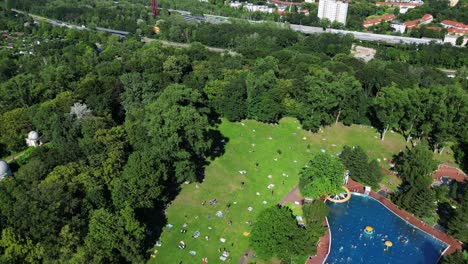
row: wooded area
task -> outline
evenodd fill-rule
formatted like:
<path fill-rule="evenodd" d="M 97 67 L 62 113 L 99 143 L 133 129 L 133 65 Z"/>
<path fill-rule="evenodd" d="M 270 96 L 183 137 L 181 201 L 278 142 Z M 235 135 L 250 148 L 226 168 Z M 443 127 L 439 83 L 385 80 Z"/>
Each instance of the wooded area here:
<path fill-rule="evenodd" d="M 211 52 L 198 43 L 192 43 L 188 49 L 164 47 L 158 42 L 143 44 L 135 34 L 127 39 L 86 30 L 77 31 L 42 23 L 35 25 L 30 19 L 0 8 L 0 22 L 10 35 L 1 41 L 12 43 L 13 49 L 0 49 L 0 156 L 6 156 L 25 149 L 24 140 L 30 130 L 38 130 L 46 144 L 11 165 L 15 177 L 7 177 L 0 182 L 0 200 L 1 258 L 2 262 L 139 263 L 146 261 L 147 249 L 154 244 L 166 222 L 163 210 L 177 194 L 183 181 L 202 181 L 205 166 L 224 151 L 219 147 L 222 137 L 216 128 L 222 117 L 235 122 L 248 118 L 273 124 L 285 116 L 297 117 L 306 130 L 318 131 L 320 127 L 335 123 L 372 125 L 380 129 L 383 141 L 388 130 L 401 133 L 420 146 L 402 154 L 409 163 L 414 152 L 421 151 L 423 165 L 431 152 L 440 153 L 450 147 L 455 151 L 459 163 L 466 168 L 468 85 L 465 75 L 451 79 L 432 66 L 460 67 L 466 65 L 468 55 L 466 50 L 434 45 L 415 47 L 384 49 L 390 54 L 402 51 L 400 55 L 385 55 L 367 64 L 350 56 L 352 37 L 327 34 L 306 36 L 268 24 L 254 25 L 239 23 L 216 25 L 188 23 L 179 16 L 170 16 L 160 23 L 163 38 L 183 42 L 200 42 L 206 45 L 231 48 L 240 54 L 235 56 Z M 420 185 L 403 161 L 398 169 L 407 185 Z M 451 233 L 466 241 L 466 231 L 455 229 Z M 135 24 L 121 20 L 123 29 L 136 29 Z M 288 212 L 272 208 L 270 213 L 280 214 L 286 220 Z M 432 195 L 422 189 L 407 187 L 422 196 Z M 461 211 L 457 210 L 457 221 L 462 221 L 467 206 Z M 411 202 L 400 196 L 401 206 L 412 207 Z"/>

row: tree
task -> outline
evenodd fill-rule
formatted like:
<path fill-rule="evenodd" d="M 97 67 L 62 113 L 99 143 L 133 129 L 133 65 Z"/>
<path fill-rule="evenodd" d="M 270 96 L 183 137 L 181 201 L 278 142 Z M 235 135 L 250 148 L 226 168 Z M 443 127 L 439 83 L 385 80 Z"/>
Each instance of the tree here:
<path fill-rule="evenodd" d="M 460 204 L 456 210 L 454 216 L 450 218 L 447 225 L 448 227 L 448 233 L 452 235 L 463 242 L 468 242 L 468 227 L 466 223 L 466 220 L 468 216 L 468 192 L 465 186 L 463 197 Z"/>
<path fill-rule="evenodd" d="M 126 73 L 119 78 L 124 86 L 124 91 L 121 96 L 122 100 L 122 105 L 126 111 L 133 107 L 140 107 L 144 104 L 151 102 L 156 99 L 157 95 L 158 89 L 152 82 L 151 80 L 147 81 L 140 73 Z"/>
<path fill-rule="evenodd" d="M 170 170 L 174 171 L 175 181 L 179 183 L 183 182 L 187 180 L 194 181 L 197 179 L 196 173 L 200 167 L 204 163 L 204 159 L 211 147 L 211 140 L 208 133 L 210 122 L 208 118 L 209 111 L 206 107 L 200 93 L 182 85 L 171 85 L 164 90 L 155 102 L 146 106 L 146 119 L 143 125 L 147 132 L 147 136 L 152 150 L 162 159 L 169 162 L 173 166 Z"/>
<path fill-rule="evenodd" d="M 400 191 L 395 195 L 393 199 L 395 203 L 400 207 L 408 211 L 421 218 L 430 217 L 434 214 L 436 208 L 435 199 L 435 194 L 433 190 L 427 187 L 425 188 L 419 187 L 412 187 L 407 185 L 402 187 Z"/>
<path fill-rule="evenodd" d="M 320 25 L 322 28 L 324 32 L 329 26 L 330 28 L 331 23 L 329 19 L 325 18 L 324 18 L 320 20 Z"/>
<path fill-rule="evenodd" d="M 356 105 L 352 103 L 358 102 L 358 96 L 362 91 L 362 87 L 360 83 L 351 75 L 345 72 L 336 76 L 334 82 L 330 85 L 332 85 L 332 92 L 337 101 L 337 105 L 334 111 L 336 114 L 335 124 L 340 121 L 340 117 L 343 112 L 345 118 L 352 112 L 357 109 L 354 109 Z"/>
<path fill-rule="evenodd" d="M 239 121 L 246 117 L 247 113 L 247 106 L 246 102 L 247 94 L 246 90 L 245 71 L 231 70 L 224 72 L 224 80 L 214 80 L 207 83 L 204 89 L 204 91 L 208 98 L 210 106 L 211 106 L 224 117 L 231 121 Z"/>
<path fill-rule="evenodd" d="M 91 212 L 88 235 L 85 240 L 86 249 L 88 257 L 94 262 L 119 262 L 123 261 L 135 263 L 144 263 L 142 246 L 144 235 L 144 227 L 135 219 L 133 210 L 127 206 L 115 214 L 105 209 L 99 209 Z"/>
<path fill-rule="evenodd" d="M 133 208 L 152 208 L 157 200 L 167 200 L 164 196 L 165 186 L 167 186 L 168 174 L 168 170 L 162 161 L 156 156 L 149 152 L 143 151 L 138 151 L 132 153 L 129 157 L 128 161 L 123 170 L 122 176 L 114 181 L 112 193 L 113 201 L 117 208 L 122 208 L 126 205 L 129 205 Z"/>
<path fill-rule="evenodd" d="M 265 58 L 257 59 L 251 73 L 247 77 L 246 84 L 247 82 L 247 91 L 248 113 L 250 117 L 263 122 L 274 122 L 278 121 L 281 111 L 281 97 L 279 91 L 281 85 L 277 77 L 278 71 L 278 61 L 272 57 L 267 57 Z"/>
<path fill-rule="evenodd" d="M 461 46 L 462 45 L 464 40 L 464 36 L 461 36 L 456 39 L 456 43 L 454 43 L 458 46 Z"/>
<path fill-rule="evenodd" d="M 442 256 L 442 259 L 441 264 L 463 264 L 467 263 L 468 259 L 468 253 L 466 250 L 461 252 L 459 251 L 457 251 L 451 254 L 446 256 Z"/>
<path fill-rule="evenodd" d="M 332 84 L 333 80 L 332 73 L 326 69 L 315 67 L 310 69 L 310 75 L 305 77 L 305 94 L 302 99 L 303 105 L 301 113 L 300 111 L 301 120 L 303 120 L 303 125 L 305 129 L 309 129 L 316 132 L 321 125 L 331 124 L 334 118 L 331 114 L 339 102 L 332 91 Z"/>
<path fill-rule="evenodd" d="M 395 160 L 396 164 L 395 168 L 403 181 L 399 191 L 392 198 L 396 204 L 420 217 L 428 217 L 432 216 L 436 207 L 435 203 L 436 199 L 435 192 L 429 186 L 432 182 L 431 173 L 437 168 L 437 164 L 432 157 L 432 153 L 428 148 L 427 143 L 421 143 L 411 149 L 408 149 L 399 155 Z"/>
<path fill-rule="evenodd" d="M 309 67 L 309 75 L 305 77 L 305 90 L 303 95 L 297 98 L 303 105 L 299 109 L 299 117 L 303 122 L 304 128 L 316 131 L 320 125 L 325 125 L 340 122 L 340 117 L 353 120 L 357 107 L 358 98 L 362 90 L 360 83 L 351 75 L 346 72 L 335 74 L 325 68 L 313 67 Z"/>
<path fill-rule="evenodd" d="M 0 261 L 7 263 L 14 263 L 19 261 L 32 263 L 36 262 L 40 262 L 42 257 L 44 253 L 44 249 L 39 245 L 34 245 L 32 241 L 27 238 L 23 238 L 15 232 L 13 228 L 9 227 L 2 230 L 2 233 L 0 241 L 0 246 L 3 250 L 3 254 L 0 258 Z"/>
<path fill-rule="evenodd" d="M 299 227 L 290 209 L 286 207 L 278 207 L 274 206 L 266 209 L 260 213 L 255 224 L 252 229 L 250 240 L 252 247 L 261 259 L 268 260 L 273 257 L 276 257 L 284 260 L 288 260 L 293 257 L 309 255 L 314 251 L 315 245 L 309 240 L 310 236 L 307 231 Z"/>
<path fill-rule="evenodd" d="M 406 149 L 407 150 L 399 155 L 395 160 L 396 164 L 395 168 L 401 178 L 404 182 L 404 184 L 408 184 L 417 187 L 427 188 L 432 182 L 431 174 L 434 172 L 437 167 L 437 163 L 433 158 L 433 154 L 428 148 L 427 143 L 422 142 L 415 147 Z"/>
<path fill-rule="evenodd" d="M 467 95 L 458 84 L 451 86 L 436 86 L 431 89 L 431 94 L 434 99 L 430 109 L 430 124 L 431 122 L 430 136 L 429 140 L 435 152 L 442 153 L 447 143 L 454 140 L 455 136 L 458 136 L 463 139 L 466 131 L 468 117 L 467 112 L 468 104 L 466 104 L 467 100 Z"/>
<path fill-rule="evenodd" d="M 191 69 L 190 61 L 188 57 L 189 56 L 184 55 L 182 56 L 169 56 L 163 64 L 163 72 L 168 78 L 171 82 L 177 83 L 181 81 L 184 75 L 188 74 L 188 73 Z"/>
<path fill-rule="evenodd" d="M 34 76 L 31 74 L 18 74 L 6 82 L 2 84 L 2 88 L 0 91 L 0 93 L 2 100 L 9 101 L 16 107 L 28 107 L 32 105 L 37 102 L 40 97 L 37 90 L 34 89 L 33 84 L 35 80 Z"/>
<path fill-rule="evenodd" d="M 360 146 L 354 147 L 345 146 L 342 151 L 340 157 L 341 160 L 350 173 L 350 175 L 353 179 L 376 188 L 381 180 L 383 176 L 380 171 L 380 167 L 377 162 L 378 161 L 373 160 L 369 162 L 367 154 L 364 151 Z"/>
<path fill-rule="evenodd" d="M 390 84 L 386 77 L 386 62 L 379 60 L 373 60 L 358 68 L 356 73 L 358 80 L 362 83 L 364 91 L 367 96 L 376 96 L 382 88 Z"/>
<path fill-rule="evenodd" d="M 330 154 L 320 153 L 309 161 L 306 167 L 304 167 L 300 173 L 299 187 L 303 195 L 312 198 L 317 198 L 321 196 L 339 193 L 342 191 L 343 179 L 345 168 L 339 159 L 331 156 Z"/>
<path fill-rule="evenodd" d="M 0 142 L 2 143 L 11 151 L 19 150 L 26 147 L 25 140 L 28 132 L 32 130 L 31 119 L 26 108 L 18 108 L 4 113 L 0 117 Z"/>
<path fill-rule="evenodd" d="M 116 126 L 109 129 L 101 129 L 97 130 L 94 136 L 94 142 L 101 151 L 97 155 L 97 160 L 92 160 L 96 157 L 92 155 L 88 156 L 89 160 L 101 165 L 92 172 L 98 180 L 102 182 L 107 186 L 111 186 L 113 180 L 119 178 L 121 174 L 127 158 L 129 147 L 128 141 L 126 140 L 127 136 L 122 126 Z"/>
<path fill-rule="evenodd" d="M 400 123 L 401 123 L 402 132 L 407 134 L 407 142 L 409 142 L 412 135 L 417 135 L 418 137 L 427 136 L 429 132 L 428 129 L 431 125 L 428 116 L 430 116 L 430 106 L 432 103 L 432 99 L 430 95 L 430 91 L 423 89 L 407 89 L 409 104 L 405 105 L 405 113 L 403 118 Z"/>
<path fill-rule="evenodd" d="M 329 213 L 329 209 L 325 203 L 321 201 L 317 200 L 312 203 L 305 203 L 302 208 L 306 225 L 307 230 L 312 231 L 312 230 L 319 231 L 317 232 L 319 236 L 323 235 L 325 228 L 323 227 L 323 223 L 324 219 L 328 214 Z"/>
<path fill-rule="evenodd" d="M 403 90 L 401 90 L 395 87 L 387 87 L 382 89 L 375 101 L 374 106 L 375 115 L 381 124 L 382 130 L 381 136 L 381 140 L 384 141 L 386 132 L 390 129 L 400 128 L 400 122 L 403 117 L 405 113 L 404 109 L 408 103 L 407 93 Z"/>

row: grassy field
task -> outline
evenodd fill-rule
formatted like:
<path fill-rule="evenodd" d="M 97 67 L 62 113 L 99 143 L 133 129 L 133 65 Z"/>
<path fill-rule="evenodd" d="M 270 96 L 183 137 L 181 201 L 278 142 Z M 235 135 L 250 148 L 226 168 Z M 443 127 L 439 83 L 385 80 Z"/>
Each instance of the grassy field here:
<path fill-rule="evenodd" d="M 170 231 L 165 229 L 161 237 L 162 246 L 153 248 L 159 251 L 148 263 L 201 263 L 201 259 L 207 257 L 210 263 L 221 263 L 219 249 L 226 248 L 231 254 L 225 263 L 236 263 L 249 248 L 248 237 L 243 234 L 251 231 L 250 222 L 254 222 L 259 212 L 266 207 L 276 205 L 298 182 L 298 173 L 313 155 L 322 149 L 333 154 L 339 153 L 344 145 L 361 146 L 371 158 L 380 158 L 382 166 L 387 167 L 385 160 L 390 160 L 393 154 L 405 148 L 405 140 L 400 134 L 388 133 L 385 142 L 381 142 L 375 128 L 360 126 L 347 127 L 340 124 L 326 128 L 317 133 L 312 133 L 302 130 L 298 121 L 291 118 L 285 118 L 277 125 L 264 124 L 253 121 L 238 123 L 223 121 L 219 128 L 223 135 L 228 138 L 225 154 L 212 162 L 207 168 L 204 182 L 184 185 L 181 192 L 167 210 L 166 216 L 169 224 L 174 225 Z M 186 248 L 182 250 L 177 248 L 179 241 L 184 241 Z M 199 238 L 191 238 L 195 231 L 200 231 Z M 225 215 L 221 219 L 215 215 L 219 210 Z M 210 205 L 210 199 L 217 199 L 217 205 Z M 274 184 L 273 192 L 266 187 L 270 184 Z M 197 252 L 194 257 L 188 252 L 192 250 Z M 180 229 L 187 229 L 186 233 L 181 233 Z M 220 242 L 221 237 L 226 239 L 225 243 Z M 238 172 L 246 170 L 246 175 Z M 253 210 L 249 211 L 250 206 Z"/>

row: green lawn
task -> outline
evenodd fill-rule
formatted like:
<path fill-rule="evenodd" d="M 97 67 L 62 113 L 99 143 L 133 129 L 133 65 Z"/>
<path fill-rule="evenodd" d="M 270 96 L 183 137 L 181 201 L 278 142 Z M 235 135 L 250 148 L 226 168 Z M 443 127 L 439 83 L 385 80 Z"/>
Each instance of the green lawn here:
<path fill-rule="evenodd" d="M 385 142 L 381 142 L 375 128 L 360 126 L 347 127 L 342 125 L 328 127 L 317 133 L 312 133 L 302 130 L 298 121 L 291 118 L 285 118 L 276 126 L 248 120 L 241 123 L 223 121 L 219 128 L 223 135 L 228 138 L 225 155 L 211 162 L 207 169 L 204 183 L 183 185 L 181 192 L 167 210 L 168 223 L 174 225 L 171 231 L 164 230 L 161 237 L 162 247 L 155 247 L 158 251 L 155 258 L 150 259 L 150 263 L 201 263 L 201 258 L 207 257 L 210 263 L 220 263 L 218 248 L 225 248 L 232 254 L 226 262 L 236 263 L 249 247 L 248 238 L 243 235 L 244 232 L 250 232 L 251 228 L 247 222 L 254 222 L 259 212 L 264 208 L 277 204 L 298 182 L 298 173 L 311 157 L 315 153 L 322 149 L 337 155 L 345 144 L 352 146 L 361 146 L 371 158 L 380 158 L 382 166 L 387 167 L 383 159 L 390 159 L 392 154 L 404 149 L 405 143 L 404 138 L 396 133 L 388 133 Z M 187 247 L 183 250 L 176 248 L 182 239 Z M 222 211 L 225 216 L 221 219 L 215 215 L 217 211 Z M 202 234 L 196 239 L 191 237 L 196 230 Z M 185 235 L 180 232 L 184 223 L 187 224 Z M 209 199 L 217 199 L 218 203 L 214 205 L 209 204 Z M 270 184 L 274 184 L 273 193 L 266 187 Z M 197 251 L 196 256 L 189 255 L 190 250 Z M 220 238 L 226 238 L 226 243 L 220 243 Z M 238 172 L 242 170 L 248 171 L 243 175 Z M 247 211 L 248 206 L 253 208 L 252 212 Z M 232 220 L 232 225 L 227 224 Z M 209 240 L 204 239 L 207 235 Z"/>

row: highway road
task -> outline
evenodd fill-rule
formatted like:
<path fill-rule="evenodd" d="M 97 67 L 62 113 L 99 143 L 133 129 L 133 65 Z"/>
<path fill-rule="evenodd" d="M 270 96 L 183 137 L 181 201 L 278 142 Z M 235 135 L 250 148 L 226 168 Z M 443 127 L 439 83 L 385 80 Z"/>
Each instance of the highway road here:
<path fill-rule="evenodd" d="M 326 29 L 325 31 L 319 27 L 314 27 L 291 24 L 290 27 L 293 30 L 301 32 L 307 34 L 319 34 L 324 32 L 343 35 L 348 34 L 352 34 L 354 37 L 354 39 L 366 41 L 385 42 L 383 43 L 396 44 L 400 43 L 411 44 L 428 44 L 432 41 L 438 44 L 443 44 L 443 41 L 435 39 L 423 39 L 397 36 L 378 34 L 369 33 L 353 31 L 342 30 L 334 29 Z"/>
<path fill-rule="evenodd" d="M 428 44 L 432 41 L 437 44 L 443 44 L 442 40 L 423 39 L 386 35 L 334 29 L 326 29 L 324 32 L 323 28 L 299 25 L 294 24 L 290 24 L 289 28 L 295 31 L 301 32 L 305 34 L 321 34 L 326 32 L 329 33 L 345 35 L 346 34 L 352 34 L 356 40 L 360 40 L 378 42 L 382 42 L 392 44 L 404 43 L 409 44 Z M 199 22 L 216 23 L 229 23 L 232 18 L 220 16 L 209 15 L 205 14 L 203 17 L 199 16 L 192 16 L 189 12 L 181 10 L 170 10 L 168 11 L 180 13 L 185 19 Z M 12 9 L 12 11 L 23 14 L 27 14 L 37 20 L 43 20 L 55 26 L 64 26 L 79 30 L 91 30 L 83 26 L 79 26 L 57 20 L 47 18 L 27 13 L 20 10 Z M 102 31 L 123 37 L 131 33 L 130 32 L 98 27 L 96 27 L 95 31 Z M 177 47 L 186 48 L 190 46 L 188 44 L 165 41 L 161 41 L 163 45 Z M 216 52 L 227 52 L 234 55 L 238 53 L 224 49 L 211 47 L 207 47 L 208 50 Z M 458 71 L 454 70 L 440 69 L 450 77 L 454 77 Z M 142 41 L 146 43 L 154 41 L 154 40 L 142 36 Z M 289 24 L 281 23 L 276 23 L 281 26 L 284 27 Z M 260 23 L 263 21 L 253 21 L 247 20 L 251 23 Z"/>
<path fill-rule="evenodd" d="M 352 34 L 356 40 L 380 42 L 391 44 L 397 44 L 401 43 L 410 44 L 428 44 L 431 42 L 438 44 L 444 44 L 443 41 L 435 39 L 423 39 L 388 35 L 342 30 L 327 28 L 325 31 L 319 27 L 306 26 L 293 24 L 277 23 L 279 25 L 283 27 L 289 25 L 289 28 L 295 31 L 301 32 L 305 34 L 317 34 L 328 33 L 344 35 L 347 34 Z M 203 16 L 193 16 L 190 12 L 181 10 L 172 10 L 171 8 L 170 12 L 176 12 L 182 15 L 186 20 L 199 22 L 218 23 L 229 23 L 231 17 L 217 16 L 206 14 Z M 64 26 L 81 30 L 86 28 L 83 26 L 78 26 L 56 20 L 30 14 L 28 14 L 34 18 L 45 20 L 56 26 Z M 126 36 L 129 32 L 99 27 L 95 30 L 108 32 L 120 36 Z M 16 12 L 24 14 L 25 12 L 15 9 L 11 9 Z M 260 23 L 263 21 L 257 21 L 247 20 L 251 23 Z"/>
<path fill-rule="evenodd" d="M 436 39 L 423 39 L 407 37 L 369 33 L 353 31 L 333 29 L 327 28 L 324 32 L 323 28 L 319 27 L 306 26 L 294 24 L 276 23 L 283 27 L 289 25 L 290 29 L 301 32 L 305 34 L 317 34 L 328 33 L 344 35 L 347 34 L 352 34 L 356 40 L 380 42 L 391 44 L 397 44 L 401 43 L 410 44 L 428 44 L 431 42 L 438 44 L 444 44 L 444 42 L 440 40 Z M 213 23 L 228 22 L 230 18 L 221 16 L 216 16 L 205 14 L 204 17 L 190 15 L 187 11 L 175 10 L 169 10 L 174 12 L 178 12 L 187 20 L 204 22 Z M 247 20 L 251 23 L 260 23 L 263 21 L 257 21 Z"/>

